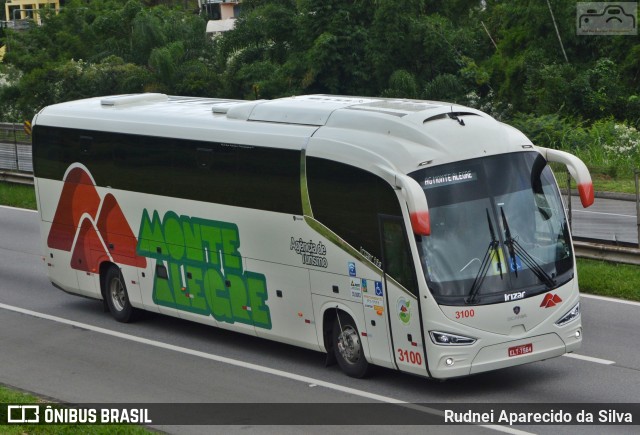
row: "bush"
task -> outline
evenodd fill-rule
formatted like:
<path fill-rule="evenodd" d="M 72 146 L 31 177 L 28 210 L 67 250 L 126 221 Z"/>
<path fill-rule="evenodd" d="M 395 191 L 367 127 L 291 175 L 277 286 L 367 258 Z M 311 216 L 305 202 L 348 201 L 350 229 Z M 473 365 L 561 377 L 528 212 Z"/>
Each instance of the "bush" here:
<path fill-rule="evenodd" d="M 613 178 L 632 175 L 634 168 L 640 168 L 640 133 L 635 127 L 616 121 L 612 118 L 599 120 L 588 126 L 579 121 L 567 118 L 562 118 L 557 115 L 546 115 L 538 116 L 526 114 L 518 114 L 509 123 L 519 129 L 529 137 L 533 143 L 540 146 L 568 151 L 578 156 L 591 168 L 598 172 Z"/>

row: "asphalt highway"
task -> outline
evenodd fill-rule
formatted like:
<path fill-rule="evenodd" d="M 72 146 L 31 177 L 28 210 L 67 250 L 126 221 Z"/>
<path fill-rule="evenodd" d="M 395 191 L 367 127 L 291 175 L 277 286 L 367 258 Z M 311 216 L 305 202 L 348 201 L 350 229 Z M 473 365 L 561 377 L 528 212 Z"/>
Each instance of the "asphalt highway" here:
<path fill-rule="evenodd" d="M 372 378 L 364 380 L 349 379 L 335 366 L 326 367 L 323 354 L 159 315 L 146 314 L 136 323 L 120 324 L 103 311 L 101 302 L 66 294 L 54 288 L 48 281 L 41 254 L 37 212 L 0 207 L 0 383 L 65 402 L 80 403 L 128 402 L 207 403 L 389 403 L 427 404 L 430 409 L 444 410 L 451 403 L 600 403 L 611 404 L 640 402 L 640 304 L 582 296 L 583 346 L 577 354 L 445 382 L 432 381 L 385 369 L 378 370 Z M 367 434 L 396 432 L 473 433 L 637 433 L 638 426 L 582 426 L 534 425 L 393 427 L 383 426 L 194 426 L 184 425 L 153 427 L 171 433 L 344 433 Z"/>
<path fill-rule="evenodd" d="M 638 243 L 638 238 L 636 212 L 636 202 L 601 198 L 596 198 L 594 204 L 588 208 L 583 208 L 578 197 L 572 195 L 572 232 L 574 236 L 584 237 L 608 241 Z"/>

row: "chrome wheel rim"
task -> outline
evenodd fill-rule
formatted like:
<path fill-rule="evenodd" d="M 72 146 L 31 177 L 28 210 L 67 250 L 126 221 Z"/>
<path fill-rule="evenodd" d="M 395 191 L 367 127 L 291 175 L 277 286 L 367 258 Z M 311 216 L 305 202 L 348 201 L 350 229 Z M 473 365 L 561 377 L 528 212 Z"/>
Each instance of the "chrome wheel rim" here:
<path fill-rule="evenodd" d="M 110 293 L 112 302 L 117 311 L 121 311 L 125 308 L 126 302 L 126 293 L 123 284 L 119 278 L 116 278 L 111 281 L 110 286 Z"/>
<path fill-rule="evenodd" d="M 338 336 L 338 350 L 343 359 L 350 364 L 355 364 L 360 360 L 361 350 L 361 344 L 356 330 L 351 326 L 347 324 Z"/>

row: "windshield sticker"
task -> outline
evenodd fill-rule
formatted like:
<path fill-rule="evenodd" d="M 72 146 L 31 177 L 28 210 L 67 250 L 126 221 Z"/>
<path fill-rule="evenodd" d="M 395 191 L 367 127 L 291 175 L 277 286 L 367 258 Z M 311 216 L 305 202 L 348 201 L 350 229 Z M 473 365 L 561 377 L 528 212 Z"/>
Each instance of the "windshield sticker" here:
<path fill-rule="evenodd" d="M 515 255 L 509 262 L 509 266 L 511 271 L 513 272 L 522 270 L 523 268 L 521 260 L 519 256 Z"/>
<path fill-rule="evenodd" d="M 315 244 L 312 240 L 304 241 L 301 237 L 297 240 L 293 237 L 291 237 L 290 246 L 290 250 L 294 251 L 301 256 L 302 264 L 319 267 L 328 268 L 328 262 L 326 258 L 326 248 L 320 240 Z"/>
<path fill-rule="evenodd" d="M 423 184 L 423 188 L 425 189 L 455 184 L 473 181 L 477 181 L 477 174 L 469 170 L 465 171 L 453 172 L 434 176 L 425 178 Z"/>

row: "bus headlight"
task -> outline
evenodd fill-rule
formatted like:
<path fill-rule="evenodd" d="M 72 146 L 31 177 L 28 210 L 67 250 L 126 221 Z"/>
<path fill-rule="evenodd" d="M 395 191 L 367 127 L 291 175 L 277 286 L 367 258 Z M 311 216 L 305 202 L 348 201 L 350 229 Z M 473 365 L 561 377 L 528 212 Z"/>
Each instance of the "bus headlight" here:
<path fill-rule="evenodd" d="M 576 319 L 580 316 L 580 303 L 578 302 L 572 309 L 565 314 L 557 321 L 556 320 L 556 325 L 561 326 L 563 326 L 568 323 Z"/>
<path fill-rule="evenodd" d="M 429 333 L 434 344 L 440 345 L 455 346 L 470 345 L 476 342 L 476 339 L 464 336 L 448 333 L 436 331 L 430 331 Z"/>

